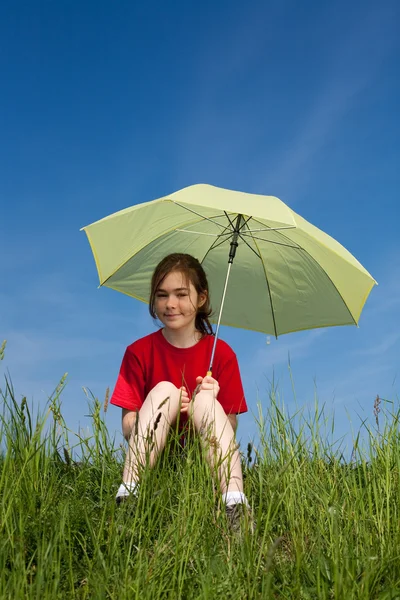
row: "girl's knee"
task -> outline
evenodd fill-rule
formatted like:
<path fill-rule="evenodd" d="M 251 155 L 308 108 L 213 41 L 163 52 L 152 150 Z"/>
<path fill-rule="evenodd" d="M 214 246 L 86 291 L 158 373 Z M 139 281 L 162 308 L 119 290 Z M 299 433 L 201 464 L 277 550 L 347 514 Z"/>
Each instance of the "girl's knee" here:
<path fill-rule="evenodd" d="M 168 381 L 162 381 L 157 384 L 152 389 L 149 394 L 149 397 L 154 401 L 162 404 L 156 408 L 161 408 L 161 405 L 165 405 L 172 406 L 178 405 L 180 396 L 180 390 L 172 383 Z"/>
<path fill-rule="evenodd" d="M 225 413 L 219 401 L 210 394 L 206 392 L 199 392 L 196 397 L 194 402 L 192 404 L 190 416 L 195 419 L 200 419 L 204 417 L 210 418 L 213 420 L 217 414 L 223 416 Z"/>
<path fill-rule="evenodd" d="M 177 389 L 175 385 L 168 381 L 161 381 L 153 387 L 150 393 L 164 394 L 169 395 L 176 393 Z"/>

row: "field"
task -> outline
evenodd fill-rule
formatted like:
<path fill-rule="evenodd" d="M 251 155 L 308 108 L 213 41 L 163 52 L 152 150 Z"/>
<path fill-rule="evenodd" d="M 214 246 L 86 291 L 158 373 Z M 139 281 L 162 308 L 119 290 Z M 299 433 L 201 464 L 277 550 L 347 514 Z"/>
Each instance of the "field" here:
<path fill-rule="evenodd" d="M 59 383 L 44 412 L 35 414 L 24 399 L 17 401 L 8 377 L 1 392 L 2 406 L 0 433 L 0 599 L 63 599 L 75 598 L 106 599 L 254 599 L 400 599 L 400 452 L 399 413 L 391 403 L 376 399 L 374 426 L 355 437 L 352 459 L 345 461 L 339 445 L 328 441 L 335 429 L 316 402 L 313 414 L 286 415 L 272 388 L 268 406 L 259 411 L 258 424 L 261 442 L 257 448 L 241 448 L 246 494 L 252 504 L 257 524 L 256 533 L 236 537 L 230 534 L 207 466 L 202 461 L 199 443 L 195 440 L 180 454 L 173 434 L 155 469 L 145 471 L 137 503 L 116 507 L 114 499 L 121 477 L 123 448 L 115 448 L 104 424 L 104 405 L 90 395 L 91 433 L 86 436 L 68 431 L 60 409 L 64 379 Z"/>

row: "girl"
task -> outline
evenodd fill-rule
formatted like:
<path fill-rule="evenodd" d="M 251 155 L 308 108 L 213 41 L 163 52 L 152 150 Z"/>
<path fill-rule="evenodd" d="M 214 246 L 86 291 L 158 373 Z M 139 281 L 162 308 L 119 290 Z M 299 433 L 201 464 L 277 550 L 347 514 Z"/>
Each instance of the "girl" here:
<path fill-rule="evenodd" d="M 158 264 L 152 276 L 149 309 L 150 314 L 165 326 L 161 329 L 136 341 L 126 348 L 115 389 L 110 402 L 122 408 L 122 425 L 123 435 L 129 443 L 123 474 L 123 481 L 117 493 L 116 500 L 118 504 L 138 491 L 140 468 L 146 464 L 146 455 L 152 467 L 164 447 L 170 427 L 176 423 L 178 416 L 180 424 L 190 421 L 204 442 L 205 456 L 211 468 L 216 464 L 218 479 L 229 522 L 234 530 L 240 529 L 240 517 L 250 509 L 243 491 L 243 482 L 239 451 L 235 439 L 238 414 L 247 411 L 236 355 L 226 343 L 218 338 L 213 367 L 213 376 L 203 376 L 208 371 L 214 337 L 213 331 L 208 319 L 211 314 L 207 277 L 199 261 L 188 254 L 174 253 L 167 256 Z M 150 431 L 154 437 L 151 444 L 149 437 Z"/>

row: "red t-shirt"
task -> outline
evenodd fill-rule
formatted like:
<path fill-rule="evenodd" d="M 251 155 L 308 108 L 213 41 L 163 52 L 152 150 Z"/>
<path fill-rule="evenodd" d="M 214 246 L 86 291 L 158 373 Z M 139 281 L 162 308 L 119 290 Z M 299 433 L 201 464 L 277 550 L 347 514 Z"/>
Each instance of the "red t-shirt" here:
<path fill-rule="evenodd" d="M 204 377 L 208 371 L 214 339 L 213 335 L 206 335 L 192 347 L 186 348 L 178 348 L 170 344 L 160 330 L 137 340 L 126 349 L 115 388 L 110 403 L 129 410 L 139 410 L 149 392 L 161 381 L 168 381 L 172 383 L 178 388 L 185 386 L 190 398 L 196 386 L 196 377 L 200 375 Z M 220 388 L 217 399 L 223 407 L 226 414 L 247 412 L 247 407 L 236 355 L 229 345 L 219 338 L 217 341 L 212 370 L 212 376 L 218 381 Z"/>

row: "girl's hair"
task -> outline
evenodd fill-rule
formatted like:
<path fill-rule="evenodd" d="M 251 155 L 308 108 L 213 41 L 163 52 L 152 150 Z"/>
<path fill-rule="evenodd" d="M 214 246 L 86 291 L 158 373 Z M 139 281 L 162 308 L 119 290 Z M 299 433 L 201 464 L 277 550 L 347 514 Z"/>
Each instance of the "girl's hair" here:
<path fill-rule="evenodd" d="M 197 309 L 195 320 L 195 328 L 203 334 L 209 334 L 214 335 L 212 327 L 209 321 L 212 311 L 210 303 L 208 282 L 206 275 L 202 266 L 198 260 L 189 254 L 177 253 L 173 253 L 166 256 L 156 267 L 152 275 L 149 308 L 150 315 L 155 319 L 157 318 L 155 310 L 155 298 L 157 290 L 166 276 L 172 272 L 178 271 L 182 273 L 186 279 L 187 284 L 190 280 L 198 294 L 206 293 L 206 299 L 203 305 Z"/>

